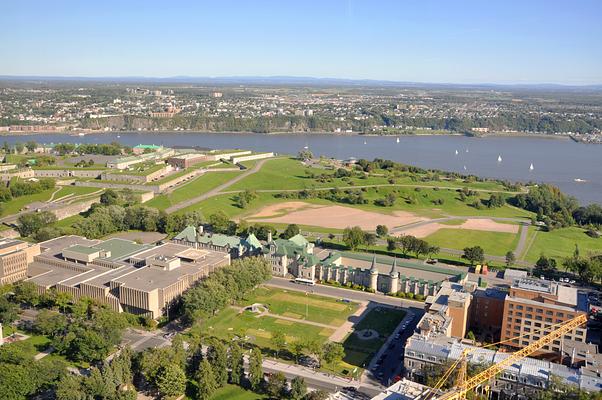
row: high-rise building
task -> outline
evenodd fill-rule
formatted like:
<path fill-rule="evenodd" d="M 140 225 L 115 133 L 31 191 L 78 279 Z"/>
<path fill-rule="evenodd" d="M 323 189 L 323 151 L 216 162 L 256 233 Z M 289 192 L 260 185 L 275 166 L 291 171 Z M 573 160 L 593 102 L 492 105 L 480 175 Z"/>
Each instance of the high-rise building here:
<path fill-rule="evenodd" d="M 505 345 L 521 348 L 549 333 L 564 322 L 574 318 L 581 314 L 587 314 L 587 296 L 578 292 L 575 288 L 567 287 L 555 282 L 529 278 L 523 278 L 514 280 L 505 299 L 502 323 L 501 340 L 509 340 Z M 563 340 L 585 343 L 586 335 L 586 327 L 581 327 L 564 336 Z M 541 352 L 547 352 L 560 353 L 563 345 L 562 340 L 558 339 L 549 345 L 542 348 Z"/>

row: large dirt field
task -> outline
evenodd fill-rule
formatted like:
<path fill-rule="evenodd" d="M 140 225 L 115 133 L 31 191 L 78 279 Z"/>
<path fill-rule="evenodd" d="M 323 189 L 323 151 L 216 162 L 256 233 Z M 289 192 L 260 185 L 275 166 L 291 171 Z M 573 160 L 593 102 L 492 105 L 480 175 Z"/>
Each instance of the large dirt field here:
<path fill-rule="evenodd" d="M 343 206 L 325 206 L 296 201 L 282 203 L 265 207 L 257 213 L 248 218 L 249 221 L 258 222 L 289 223 L 338 229 L 343 229 L 350 226 L 359 226 L 365 230 L 375 230 L 377 225 L 385 225 L 390 229 L 424 220 L 425 219 L 408 212 L 396 211 L 391 214 L 384 214 Z"/>
<path fill-rule="evenodd" d="M 459 229 L 476 230 L 493 232 L 514 233 L 518 233 L 519 229 L 519 225 L 500 223 L 490 219 L 468 219 L 459 225 L 448 225 L 435 222 L 409 228 L 396 233 L 396 235 L 411 235 L 420 238 L 426 237 L 436 232 L 441 229 Z"/>

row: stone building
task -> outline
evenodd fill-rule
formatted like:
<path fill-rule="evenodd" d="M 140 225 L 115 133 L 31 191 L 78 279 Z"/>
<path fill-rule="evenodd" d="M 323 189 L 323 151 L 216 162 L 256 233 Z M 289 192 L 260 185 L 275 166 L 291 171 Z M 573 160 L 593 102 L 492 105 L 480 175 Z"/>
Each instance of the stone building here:
<path fill-rule="evenodd" d="M 244 239 L 237 236 L 233 236 L 213 233 L 205 231 L 201 224 L 197 229 L 193 226 L 188 226 L 181 232 L 172 239 L 172 242 L 192 247 L 228 253 L 233 258 L 237 258 L 245 256 L 251 256 L 261 254 L 263 247 L 260 241 L 256 238 L 254 234 L 250 234 Z"/>

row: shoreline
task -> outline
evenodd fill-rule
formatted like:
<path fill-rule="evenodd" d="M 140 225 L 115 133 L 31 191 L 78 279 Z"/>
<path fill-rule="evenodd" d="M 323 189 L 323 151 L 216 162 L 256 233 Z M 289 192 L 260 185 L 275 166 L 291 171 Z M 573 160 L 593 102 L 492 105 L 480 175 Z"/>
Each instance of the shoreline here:
<path fill-rule="evenodd" d="M 414 133 L 387 134 L 369 133 L 364 134 L 357 132 L 346 133 L 344 132 L 287 132 L 289 131 L 263 133 L 248 131 L 203 131 L 181 130 L 137 131 L 100 131 L 79 130 L 75 131 L 35 131 L 0 132 L 0 137 L 21 136 L 63 135 L 75 137 L 80 137 L 78 133 L 84 133 L 84 136 L 91 135 L 98 135 L 111 134 L 115 135 L 142 134 L 213 134 L 217 135 L 224 134 L 231 134 L 246 135 L 250 134 L 271 136 L 284 135 L 298 135 L 302 136 L 325 135 L 329 135 L 339 137 L 349 136 L 382 137 L 414 137 L 424 136 L 428 137 L 437 136 L 460 136 L 474 138 L 494 138 L 498 137 L 511 138 L 530 138 L 547 139 L 572 140 L 570 136 L 566 135 L 527 133 L 509 133 L 495 132 L 477 135 L 472 135 L 461 133 L 430 133 L 426 132 Z M 584 143 L 576 140 L 577 143 L 591 144 L 593 143 Z"/>

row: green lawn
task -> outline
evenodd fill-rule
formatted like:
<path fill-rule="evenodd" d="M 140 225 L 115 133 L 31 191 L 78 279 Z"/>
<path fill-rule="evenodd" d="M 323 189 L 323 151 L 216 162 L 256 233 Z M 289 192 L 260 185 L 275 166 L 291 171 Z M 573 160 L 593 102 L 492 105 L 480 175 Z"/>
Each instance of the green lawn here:
<path fill-rule="evenodd" d="M 578 227 L 570 227 L 553 230 L 552 232 L 539 231 L 535 234 L 535 238 L 525 257 L 525 261 L 536 262 L 542 253 L 549 257 L 557 258 L 559 262 L 561 258 L 571 256 L 575 249 L 575 245 L 577 244 L 582 255 L 586 255 L 590 252 L 600 254 L 602 251 L 602 238 L 592 238 L 587 235 L 584 230 Z"/>
<path fill-rule="evenodd" d="M 358 308 L 358 304 L 354 303 L 344 303 L 336 299 L 332 298 L 314 295 L 308 295 L 304 292 L 282 290 L 268 287 L 260 287 L 250 294 L 243 305 L 247 305 L 255 303 L 260 303 L 266 305 L 269 309 L 270 313 L 298 319 L 311 321 L 336 326 L 343 324 Z"/>
<path fill-rule="evenodd" d="M 164 209 L 181 202 L 200 195 L 207 192 L 220 185 L 232 179 L 241 173 L 240 172 L 228 171 L 222 172 L 208 172 L 185 184 L 179 187 L 169 194 L 161 194 L 146 203 L 145 205 L 162 209 Z"/>
<path fill-rule="evenodd" d="M 217 390 L 210 398 L 210 400 L 257 400 L 266 399 L 267 397 L 242 388 L 239 386 L 228 384 L 223 387 Z"/>
<path fill-rule="evenodd" d="M 335 330 L 311 325 L 300 322 L 299 323 L 266 316 L 258 318 L 256 314 L 246 311 L 241 313 L 237 310 L 232 308 L 226 308 L 202 324 L 201 337 L 212 336 L 225 340 L 230 340 L 235 336 L 247 338 L 249 342 L 262 348 L 275 350 L 270 340 L 273 334 L 279 331 L 285 334 L 288 343 L 290 343 L 308 338 L 316 339 L 324 343 Z"/>
<path fill-rule="evenodd" d="M 27 205 L 33 202 L 43 202 L 48 200 L 56 188 L 52 188 L 35 194 L 18 197 L 11 200 L 7 202 L 3 203 L 2 216 L 6 216 L 12 214 L 14 214 L 18 212 Z"/>
<path fill-rule="evenodd" d="M 58 193 L 54 195 L 54 200 L 56 200 L 69 195 L 74 194 L 71 197 L 83 195 L 87 195 L 92 193 L 97 192 L 102 189 L 94 187 L 76 186 L 68 185 L 70 186 L 65 186 L 61 187 Z"/>
<path fill-rule="evenodd" d="M 461 250 L 466 247 L 479 246 L 483 248 L 486 254 L 493 255 L 503 256 L 509 251 L 514 251 L 518 242 L 519 236 L 518 234 L 511 233 L 493 232 L 462 229 L 451 229 L 444 228 L 426 237 L 425 240 L 431 244 L 444 248 L 448 248 Z"/>
<path fill-rule="evenodd" d="M 351 365 L 361 367 L 365 367 L 373 356 L 382 346 L 405 316 L 405 310 L 382 307 L 370 308 L 367 315 L 355 326 L 355 331 L 360 331 L 366 329 L 373 329 L 379 333 L 379 337 L 367 340 L 362 340 L 354 333 L 349 334 L 343 343 L 346 353 L 344 361 Z"/>

